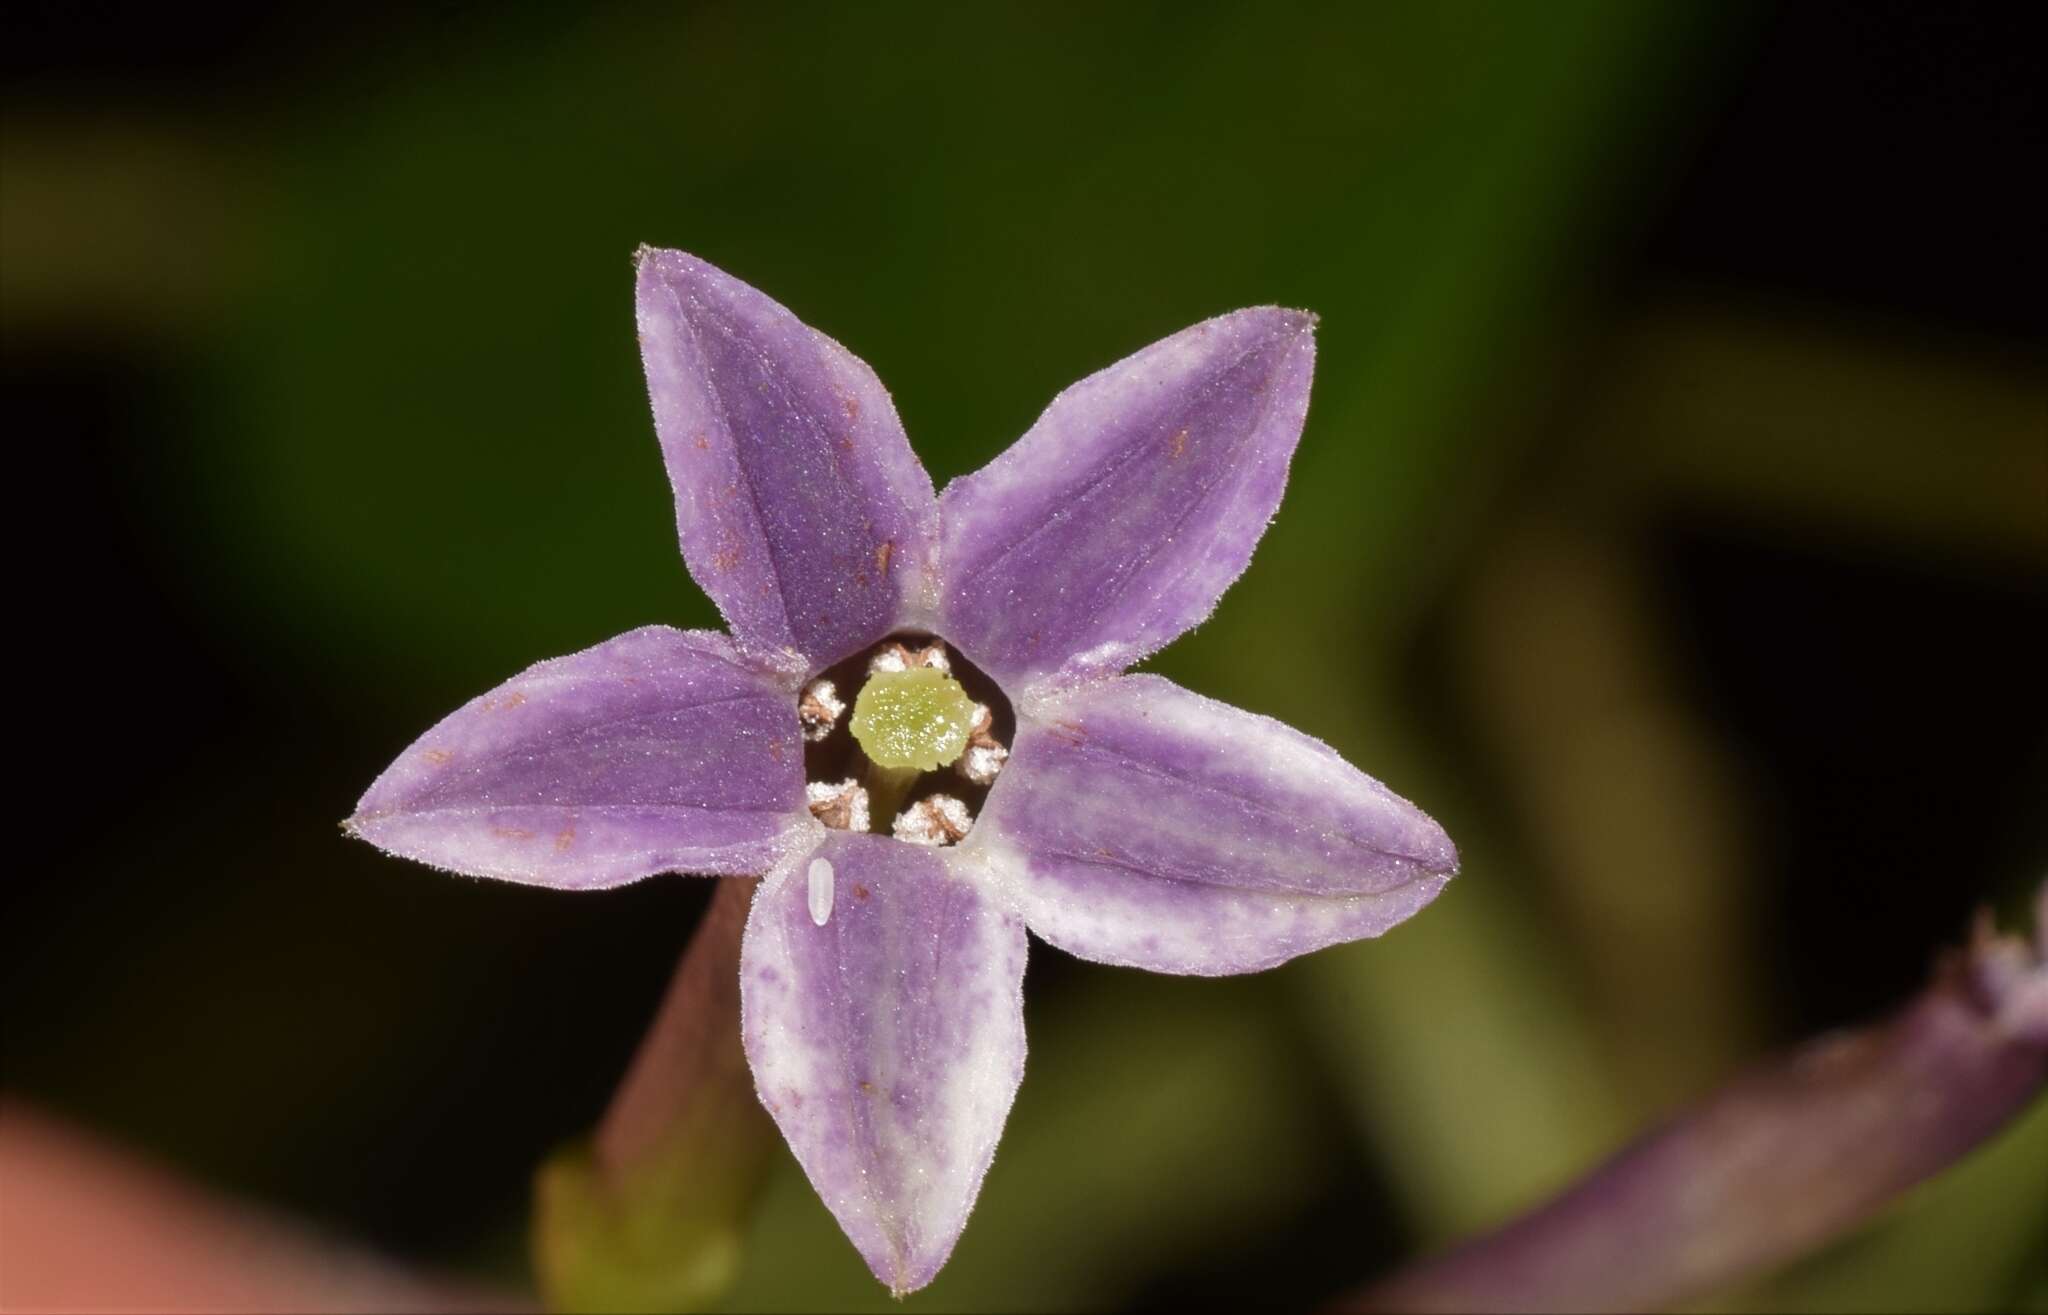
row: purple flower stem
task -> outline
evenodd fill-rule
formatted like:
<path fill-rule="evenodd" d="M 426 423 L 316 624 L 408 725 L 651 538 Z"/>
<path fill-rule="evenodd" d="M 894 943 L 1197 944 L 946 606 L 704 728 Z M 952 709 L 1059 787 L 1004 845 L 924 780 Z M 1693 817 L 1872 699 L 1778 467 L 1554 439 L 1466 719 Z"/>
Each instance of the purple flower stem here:
<path fill-rule="evenodd" d="M 741 1042 L 738 964 L 741 939 L 758 881 L 732 877 L 721 881 L 683 956 L 653 1023 L 592 1138 L 563 1148 L 541 1166 L 536 1178 L 533 1225 L 535 1272 L 549 1307 L 561 1309 L 700 1309 L 717 1300 L 737 1273 L 751 1216 L 778 1134 L 758 1100 Z"/>
<path fill-rule="evenodd" d="M 758 881 L 744 877 L 718 880 L 715 893 L 678 966 L 662 1004 L 594 1135 L 595 1165 L 602 1180 L 615 1189 L 635 1169 L 658 1159 L 680 1123 L 713 1122 L 764 1159 L 777 1134 L 757 1098 L 740 1039 L 739 960 L 741 940 Z"/>
<path fill-rule="evenodd" d="M 1888 1201 L 1962 1156 L 2029 1107 L 2048 1079 L 2048 944 L 1998 936 L 1981 920 L 1969 949 L 1944 955 L 1928 988 L 1897 1014 L 1879 1023 L 1818 1038 L 1745 1074 L 1676 1120 L 1632 1145 L 1564 1194 L 1520 1219 L 1356 1293 L 1338 1307 L 1350 1311 L 1617 1311 L 1661 1309 L 1699 1298 L 1802 1256 L 1863 1222 Z"/>

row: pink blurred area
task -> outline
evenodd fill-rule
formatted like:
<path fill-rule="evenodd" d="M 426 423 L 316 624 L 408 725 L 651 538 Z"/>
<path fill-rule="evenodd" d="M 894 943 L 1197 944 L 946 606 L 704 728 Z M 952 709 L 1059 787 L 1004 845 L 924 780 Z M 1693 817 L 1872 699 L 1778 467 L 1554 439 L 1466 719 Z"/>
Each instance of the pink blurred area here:
<path fill-rule="evenodd" d="M 104 1142 L 90 1133 L 12 1098 L 0 1097 L 0 1310 L 11 1312 L 477 1312 L 527 1309 L 522 1297 L 413 1274 L 385 1258 L 206 1191 L 157 1165 Z"/>

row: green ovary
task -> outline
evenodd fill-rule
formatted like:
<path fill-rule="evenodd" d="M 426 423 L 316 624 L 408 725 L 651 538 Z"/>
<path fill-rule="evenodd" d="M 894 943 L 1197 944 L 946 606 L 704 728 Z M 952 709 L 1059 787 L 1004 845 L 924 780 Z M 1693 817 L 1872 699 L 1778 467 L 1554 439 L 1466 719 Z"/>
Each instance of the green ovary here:
<path fill-rule="evenodd" d="M 870 760 L 881 767 L 929 770 L 951 763 L 965 750 L 975 706 L 958 682 L 934 668 L 915 668 L 899 672 L 879 672 L 870 677 L 859 693 L 850 723 L 851 732 Z"/>

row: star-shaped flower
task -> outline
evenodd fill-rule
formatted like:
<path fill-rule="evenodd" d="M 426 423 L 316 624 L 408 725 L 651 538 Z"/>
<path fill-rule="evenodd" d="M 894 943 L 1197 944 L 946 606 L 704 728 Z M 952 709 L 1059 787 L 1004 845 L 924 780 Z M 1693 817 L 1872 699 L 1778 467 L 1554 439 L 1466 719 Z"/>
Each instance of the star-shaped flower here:
<path fill-rule="evenodd" d="M 731 636 L 650 626 L 533 668 L 458 710 L 405 751 L 365 794 L 350 829 L 389 852 L 462 873 L 567 889 L 605 888 L 659 873 L 764 874 L 742 945 L 743 1038 L 760 1096 L 820 1195 L 879 1279 L 900 1294 L 929 1283 L 963 1230 L 1023 1072 L 1026 930 L 1083 959 L 1188 975 L 1254 972 L 1320 947 L 1377 935 L 1427 905 L 1455 872 L 1455 849 L 1434 821 L 1307 735 L 1127 668 L 1203 620 L 1241 571 L 1278 504 L 1306 410 L 1314 353 L 1312 316 L 1275 308 L 1244 309 L 1190 327 L 1067 389 L 1007 453 L 937 494 L 868 366 L 758 291 L 680 251 L 642 250 L 636 286 L 640 343 L 687 566 L 729 621 Z"/>

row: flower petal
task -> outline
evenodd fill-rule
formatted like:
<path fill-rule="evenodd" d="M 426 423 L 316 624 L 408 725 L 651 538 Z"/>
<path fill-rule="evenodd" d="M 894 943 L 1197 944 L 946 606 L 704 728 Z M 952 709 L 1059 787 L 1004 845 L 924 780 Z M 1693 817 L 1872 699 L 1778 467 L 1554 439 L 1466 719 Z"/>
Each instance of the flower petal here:
<path fill-rule="evenodd" d="M 1436 823 L 1320 743 L 1279 723 L 1196 695 L 1156 676 L 1138 674 L 1090 685 L 1025 711 L 1011 760 L 962 850 L 963 861 L 980 856 L 1009 888 L 1032 931 L 1078 957 L 1166 972 L 1211 975 L 1259 970 L 1326 945 L 1377 935 L 1426 906 L 1456 870 L 1456 851 Z"/>
<path fill-rule="evenodd" d="M 878 1278 L 899 1295 L 926 1285 L 948 1257 L 976 1198 L 1022 1074 L 1025 1048 L 1021 987 L 1027 944 L 1023 926 L 949 871 L 938 852 L 883 837 L 834 832 L 808 858 L 770 879 L 757 896 L 742 952 L 743 1037 L 760 1095 L 823 1200 Z"/>
<path fill-rule="evenodd" d="M 637 276 L 637 319 L 657 431 L 675 496 L 681 547 L 692 575 L 719 606 L 743 646 L 793 650 L 821 668 L 883 637 L 926 590 L 938 514 L 930 479 L 910 448 L 886 391 L 864 363 L 752 287 L 683 252 L 642 249 Z"/>
<path fill-rule="evenodd" d="M 1314 354 L 1313 317 L 1303 312 L 1256 307 L 1209 320 L 1163 340 L 1063 391 L 1022 438 L 983 470 L 949 484 L 940 500 L 945 581 L 942 630 L 978 664 L 1016 689 L 1045 674 L 1119 671 L 1201 622 L 1244 568 L 1280 500 L 1290 458 L 1304 423 Z"/>
<path fill-rule="evenodd" d="M 802 745 L 794 692 L 739 661 L 729 641 L 717 634 L 647 626 L 570 656 L 538 664 L 447 717 L 401 755 L 365 794 L 348 828 L 391 853 L 467 874 L 569 889 L 609 887 L 667 870 L 740 875 L 766 871 L 795 839 L 813 828 L 803 806 Z"/>

